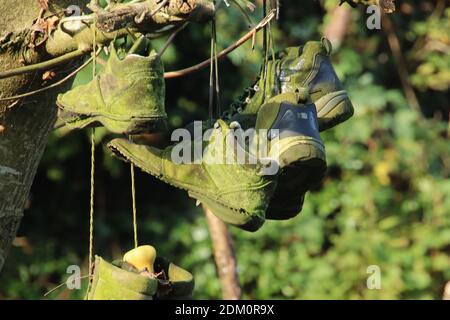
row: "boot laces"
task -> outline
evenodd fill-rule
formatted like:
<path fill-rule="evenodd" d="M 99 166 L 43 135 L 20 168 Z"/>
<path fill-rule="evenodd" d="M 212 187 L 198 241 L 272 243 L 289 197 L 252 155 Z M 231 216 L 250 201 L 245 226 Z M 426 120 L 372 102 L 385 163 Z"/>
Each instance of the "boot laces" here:
<path fill-rule="evenodd" d="M 254 85 L 249 87 L 245 88 L 243 94 L 239 97 L 237 101 L 233 102 L 230 106 L 229 110 L 225 111 L 222 116 L 224 118 L 230 119 L 231 117 L 237 113 L 241 113 L 250 102 L 255 93 L 259 91 L 261 89 L 260 88 L 258 84 L 259 80 L 259 76 Z"/>

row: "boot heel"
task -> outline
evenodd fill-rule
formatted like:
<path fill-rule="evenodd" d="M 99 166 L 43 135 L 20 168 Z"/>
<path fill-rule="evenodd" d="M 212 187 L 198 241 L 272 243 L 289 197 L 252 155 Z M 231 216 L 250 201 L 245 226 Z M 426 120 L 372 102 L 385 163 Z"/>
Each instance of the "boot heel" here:
<path fill-rule="evenodd" d="M 317 109 L 319 126 L 320 132 L 331 128 L 345 121 L 351 117 L 354 113 L 354 109 L 352 104 L 345 90 L 327 94 L 319 99 L 315 103 Z"/>
<path fill-rule="evenodd" d="M 316 159 L 320 161 L 326 162 L 325 148 L 322 143 L 318 140 L 313 138 L 307 137 L 296 137 L 289 139 L 283 139 L 280 143 L 278 147 L 272 148 L 271 153 L 271 157 L 277 159 L 279 164 L 280 168 L 291 166 L 311 160 Z"/>

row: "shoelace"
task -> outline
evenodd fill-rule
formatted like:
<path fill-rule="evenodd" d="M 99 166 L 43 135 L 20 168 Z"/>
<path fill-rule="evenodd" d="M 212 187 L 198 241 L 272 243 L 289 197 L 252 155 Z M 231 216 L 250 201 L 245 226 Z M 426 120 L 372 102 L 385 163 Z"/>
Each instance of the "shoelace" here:
<path fill-rule="evenodd" d="M 260 90 L 258 83 L 260 79 L 259 80 L 259 76 L 254 85 L 249 87 L 245 88 L 243 93 L 242 95 L 238 97 L 237 101 L 234 102 L 230 105 L 229 110 L 225 111 L 222 115 L 222 118 L 231 119 L 236 113 L 240 113 L 243 111 L 250 101 L 254 94 Z"/>
<path fill-rule="evenodd" d="M 239 96 L 237 100 L 230 105 L 229 109 L 222 114 L 222 118 L 229 119 L 237 113 L 241 113 L 245 108 L 251 100 L 255 93 L 260 91 L 259 83 L 261 79 L 261 75 L 259 75 L 253 85 L 244 89 L 244 93 Z M 275 57 L 269 57 L 269 61 L 272 61 L 272 63 L 275 63 L 280 60 L 280 56 L 274 60 L 272 59 Z M 261 73 L 262 73 L 264 68 L 263 67 Z"/>

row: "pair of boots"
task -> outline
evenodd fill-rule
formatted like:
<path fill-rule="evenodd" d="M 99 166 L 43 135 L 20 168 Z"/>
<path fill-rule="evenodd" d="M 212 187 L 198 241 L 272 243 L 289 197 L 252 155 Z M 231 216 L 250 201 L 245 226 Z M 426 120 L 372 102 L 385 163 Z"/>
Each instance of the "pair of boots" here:
<path fill-rule="evenodd" d="M 115 155 L 163 181 L 188 192 L 190 196 L 202 203 L 223 221 L 249 231 L 257 231 L 267 219 L 282 220 L 292 218 L 300 212 L 306 192 L 322 180 L 326 171 L 325 147 L 319 133 L 345 121 L 353 115 L 353 107 L 330 62 L 331 44 L 326 38 L 319 42 L 307 42 L 304 46 L 288 48 L 279 53 L 264 66 L 256 83 L 219 119 L 214 122 L 204 122 L 201 129 L 209 129 L 206 136 L 198 135 L 162 150 L 149 146 L 135 144 L 126 139 L 115 139 L 107 145 Z M 98 122 L 114 132 L 131 133 L 156 130 L 164 126 L 164 84 L 162 74 L 162 67 L 156 55 L 145 58 L 131 55 L 120 61 L 112 55 L 104 73 L 86 86 L 77 88 L 58 98 L 58 105 L 63 109 L 70 112 L 67 123 L 79 127 Z M 146 70 L 135 61 L 148 61 Z M 189 133 L 195 132 L 194 126 L 190 125 L 185 128 Z M 179 153 L 190 153 L 188 161 Z"/>

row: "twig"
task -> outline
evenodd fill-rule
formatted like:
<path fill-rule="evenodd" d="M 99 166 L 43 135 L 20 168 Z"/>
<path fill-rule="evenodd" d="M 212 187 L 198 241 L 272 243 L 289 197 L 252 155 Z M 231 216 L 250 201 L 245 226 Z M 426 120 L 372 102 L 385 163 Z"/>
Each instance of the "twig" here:
<path fill-rule="evenodd" d="M 128 54 L 134 54 L 140 51 L 142 46 L 144 45 L 148 45 L 148 43 L 146 43 L 146 38 L 143 36 L 142 36 L 135 40 L 135 41 L 129 51 Z"/>
<path fill-rule="evenodd" d="M 242 296 L 242 292 L 237 273 L 237 264 L 233 245 L 231 236 L 229 233 L 227 225 L 219 219 L 208 209 L 203 207 L 206 216 L 212 241 L 214 256 L 222 288 L 222 295 L 224 300 L 240 300 Z"/>
<path fill-rule="evenodd" d="M 169 0 L 165 0 L 163 1 L 150 13 L 150 17 L 154 16 L 157 13 L 169 2 Z"/>
<path fill-rule="evenodd" d="M 183 30 L 188 24 L 190 22 L 186 22 L 173 32 L 168 39 L 164 45 L 160 50 L 159 52 L 159 56 L 162 56 L 167 49 L 172 43 L 175 38 L 179 32 Z"/>
<path fill-rule="evenodd" d="M 66 285 L 66 282 L 64 282 L 62 283 L 48 291 L 43 295 L 45 297 L 50 294 L 52 293 L 63 286 Z M 86 275 L 84 276 L 77 277 L 74 279 L 79 279 L 79 280 L 87 278 L 88 278 L 92 277 L 90 275 Z"/>
<path fill-rule="evenodd" d="M 420 104 L 413 88 L 409 81 L 409 75 L 405 61 L 402 55 L 400 42 L 395 32 L 393 24 L 390 18 L 386 14 L 382 14 L 382 22 L 387 35 L 388 43 L 396 63 L 399 75 L 402 85 L 405 96 L 409 105 L 416 111 L 421 112 Z"/>
<path fill-rule="evenodd" d="M 89 64 L 94 58 L 95 57 L 91 57 L 83 64 L 81 66 L 65 77 L 57 82 L 44 88 L 39 89 L 34 91 L 18 95 L 4 98 L 0 98 L 0 102 L 3 101 L 13 100 L 22 98 L 34 95 L 45 91 L 56 87 L 63 84 L 63 83 L 67 81 L 74 76 Z M 97 55 L 99 54 L 101 50 L 99 49 L 96 54 Z"/>
<path fill-rule="evenodd" d="M 157 13 L 165 6 L 166 6 L 169 0 L 164 0 L 159 4 L 158 4 L 156 8 L 151 12 L 150 12 L 149 16 L 150 18 L 154 16 Z M 136 24 L 139 24 L 143 22 L 146 16 L 147 12 L 145 11 L 143 11 L 139 16 L 135 16 L 134 20 Z"/>
<path fill-rule="evenodd" d="M 253 38 L 254 34 L 264 28 L 276 15 L 276 10 L 272 10 L 261 22 L 236 42 L 222 51 L 217 55 L 217 59 L 221 59 L 242 45 L 248 40 Z M 164 73 L 164 78 L 167 79 L 175 78 L 185 76 L 203 69 L 209 67 L 211 62 L 211 58 L 210 58 L 198 64 L 188 68 L 176 71 L 168 72 Z"/>
<path fill-rule="evenodd" d="M 0 72 L 0 79 L 2 79 L 14 76 L 32 72 L 46 69 L 50 69 L 65 62 L 78 58 L 84 55 L 90 51 L 78 49 L 76 50 L 50 60 L 35 64 L 25 66 L 14 69 L 3 71 Z"/>

